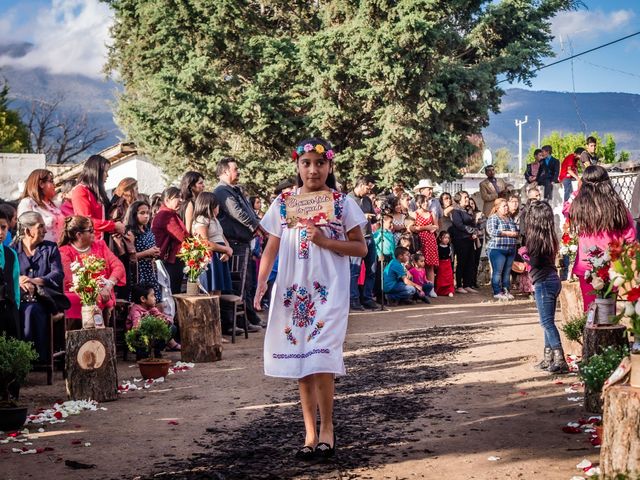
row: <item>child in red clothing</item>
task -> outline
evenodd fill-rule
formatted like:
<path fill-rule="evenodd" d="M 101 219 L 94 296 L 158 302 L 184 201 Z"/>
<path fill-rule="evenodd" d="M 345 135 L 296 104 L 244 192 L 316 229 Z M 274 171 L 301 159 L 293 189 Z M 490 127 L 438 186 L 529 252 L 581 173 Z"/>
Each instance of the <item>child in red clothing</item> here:
<path fill-rule="evenodd" d="M 438 246 L 439 264 L 437 274 L 435 280 L 435 290 L 438 296 L 446 296 L 453 297 L 454 291 L 455 290 L 453 272 L 451 259 L 452 255 L 450 243 L 450 234 L 445 231 L 441 231 L 438 236 Z"/>
<path fill-rule="evenodd" d="M 169 325 L 171 333 L 171 338 L 167 344 L 167 349 L 171 351 L 180 351 L 182 346 L 173 339 L 178 331 L 171 318 L 159 310 L 156 306 L 155 292 L 152 284 L 144 283 L 133 286 L 131 296 L 133 303 L 130 308 L 126 324 L 127 330 L 137 327 L 140 321 L 144 316 L 151 315 L 163 319 Z"/>

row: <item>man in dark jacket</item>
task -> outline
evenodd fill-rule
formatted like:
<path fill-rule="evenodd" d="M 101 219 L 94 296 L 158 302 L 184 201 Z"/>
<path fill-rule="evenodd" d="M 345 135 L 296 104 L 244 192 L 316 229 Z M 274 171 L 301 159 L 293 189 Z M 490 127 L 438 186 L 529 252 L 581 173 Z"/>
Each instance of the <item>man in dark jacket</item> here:
<path fill-rule="evenodd" d="M 543 156 L 543 160 L 541 161 L 537 176 L 537 184 L 544 187 L 544 198 L 547 200 L 551 200 L 553 191 L 553 183 L 558 183 L 558 180 L 560 168 L 560 164 L 559 160 L 552 156 L 552 148 L 549 144 L 542 147 Z"/>
<path fill-rule="evenodd" d="M 224 158 L 218 162 L 216 171 L 219 181 L 213 192 L 219 204 L 219 213 L 218 217 L 225 236 L 229 242 L 235 254 L 240 253 L 244 254 L 250 247 L 250 243 L 254 236 L 264 236 L 265 232 L 259 225 L 259 219 L 238 184 L 240 174 L 237 162 L 234 158 Z M 250 332 L 259 331 L 260 320 L 253 307 L 253 293 L 256 281 L 254 268 L 249 268 L 251 262 L 247 262 L 247 268 L 244 295 L 246 316 L 249 323 L 248 328 Z"/>

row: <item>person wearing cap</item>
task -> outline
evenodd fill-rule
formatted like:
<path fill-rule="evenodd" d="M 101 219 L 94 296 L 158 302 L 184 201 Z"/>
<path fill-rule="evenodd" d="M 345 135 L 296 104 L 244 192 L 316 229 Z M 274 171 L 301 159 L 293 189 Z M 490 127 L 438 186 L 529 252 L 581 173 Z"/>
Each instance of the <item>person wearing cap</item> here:
<path fill-rule="evenodd" d="M 418 184 L 412 189 L 416 194 L 423 195 L 429 200 L 429 210 L 433 215 L 436 222 L 443 216 L 443 211 L 439 199 L 433 196 L 434 186 L 430 179 L 421 179 Z M 409 210 L 410 212 L 414 212 L 418 209 L 416 204 L 415 199 L 410 201 Z"/>
<path fill-rule="evenodd" d="M 483 214 L 488 218 L 491 214 L 496 199 L 506 192 L 507 186 L 503 179 L 497 178 L 495 176 L 495 169 L 493 165 L 487 165 L 485 168 L 486 179 L 481 182 L 479 186 L 481 197 L 483 201 Z"/>

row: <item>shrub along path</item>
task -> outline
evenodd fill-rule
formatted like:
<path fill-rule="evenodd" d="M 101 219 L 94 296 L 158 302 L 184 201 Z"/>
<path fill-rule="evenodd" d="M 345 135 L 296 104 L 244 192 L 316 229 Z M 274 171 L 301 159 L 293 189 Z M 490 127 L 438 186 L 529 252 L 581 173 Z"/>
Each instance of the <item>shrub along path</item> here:
<path fill-rule="evenodd" d="M 351 318 L 345 351 L 348 374 L 337 382 L 336 421 L 338 457 L 327 464 L 303 464 L 293 459 L 293 452 L 301 443 L 303 430 L 294 382 L 262 376 L 260 333 L 225 347 L 222 362 L 196 365 L 195 369 L 170 376 L 167 382 L 145 390 L 128 392 L 104 411 L 84 413 L 63 424 L 52 425 L 46 428 L 48 435 L 32 442 L 55 450 L 36 455 L 0 454 L 7 478 L 39 477 L 45 468 L 52 478 L 218 478 L 222 479 L 341 478 L 423 478 L 480 479 L 523 478 L 568 479 L 579 472 L 574 467 L 583 457 L 597 462 L 597 453 L 584 436 L 563 434 L 561 427 L 583 415 L 579 406 L 563 391 L 576 377 L 551 377 L 531 369 L 541 349 L 542 336 L 533 302 L 520 301 L 503 305 L 487 301 L 488 295 L 459 295 L 453 298 L 436 299 L 432 305 L 398 308 L 387 312 L 355 314 Z M 24 399 L 35 405 L 47 406 L 63 394 L 63 384 L 58 377 L 53 387 L 31 385 L 24 390 Z M 72 470 L 62 460 L 73 460 L 97 465 L 91 470 Z M 138 376 L 137 369 L 120 364 L 120 379 Z M 38 373 L 31 377 L 32 384 L 43 382 Z"/>

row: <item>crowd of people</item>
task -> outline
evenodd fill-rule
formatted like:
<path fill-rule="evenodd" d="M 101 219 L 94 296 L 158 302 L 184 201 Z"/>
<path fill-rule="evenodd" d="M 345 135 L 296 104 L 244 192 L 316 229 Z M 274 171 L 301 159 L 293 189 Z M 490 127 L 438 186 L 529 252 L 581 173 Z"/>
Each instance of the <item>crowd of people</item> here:
<path fill-rule="evenodd" d="M 126 328 L 134 328 L 145 314 L 157 315 L 171 325 L 172 338 L 165 347 L 172 350 L 181 350 L 172 295 L 184 292 L 185 266 L 178 253 L 185 239 L 197 235 L 212 253 L 211 263 L 198 281 L 205 292 L 244 295 L 246 328 L 252 333 L 267 327 L 264 354 L 266 375 L 298 379 L 306 434 L 304 446 L 296 453 L 300 459 L 333 455 L 335 444 L 332 415 L 334 375 L 344 373 L 342 349 L 349 312 L 380 308 L 380 303 L 430 303 L 432 298 L 478 294 L 478 270 L 485 249 L 491 266 L 491 288 L 494 299 L 506 302 L 514 298 L 513 279 L 519 292 L 534 296 L 544 331 L 544 357 L 538 366 L 556 374 L 568 371 L 554 317 L 560 287 L 558 245 L 553 211 L 546 200 L 551 199 L 554 182 L 564 186 L 564 211 L 580 245 L 573 273 L 579 276 L 586 310 L 593 297 L 582 275 L 586 267 L 583 250 L 591 245 L 607 246 L 612 240 L 632 240 L 636 235 L 633 218 L 595 157 L 595 140 L 588 138 L 586 149 L 579 149 L 559 164 L 548 145 L 536 152 L 536 160 L 527 167 L 524 195 L 496 176 L 494 166 L 485 167 L 486 178 L 479 186 L 480 207 L 467 191 L 437 192 L 431 179 L 421 179 L 410 191 L 398 180 L 388 194 L 377 189 L 373 177 L 359 177 L 347 194 L 338 186 L 333 171 L 333 149 L 325 139 L 313 138 L 302 140 L 293 152 L 298 178 L 282 180 L 270 197 L 265 210 L 260 196 L 248 197 L 239 185 L 240 167 L 238 160 L 226 157 L 217 163 L 217 184 L 207 192 L 208 179 L 200 172 L 185 172 L 180 183 L 150 197 L 139 192 L 134 178 L 121 179 L 110 199 L 105 189 L 111 162 L 97 154 L 87 159 L 76 182 L 66 182 L 57 192 L 52 172 L 41 168 L 30 173 L 18 204 L 2 203 L 0 209 L 0 332 L 33 341 L 41 359 L 50 356 L 47 324 L 52 313 L 64 311 L 68 324 L 79 327 L 81 300 L 73 288 L 72 264 L 89 254 L 105 260 L 97 305 L 104 319 L 111 319 L 117 298 L 131 303 Z M 328 225 L 307 220 L 304 228 L 290 228 L 286 217 L 288 196 L 332 191 L 334 215 Z M 230 261 L 235 255 L 247 257 L 243 291 L 233 282 Z M 221 320 L 224 334 L 234 334 L 233 311 L 221 303 Z M 257 312 L 269 309 L 269 321 L 264 322 Z M 315 430 L 317 411 L 321 418 L 320 431 Z"/>

